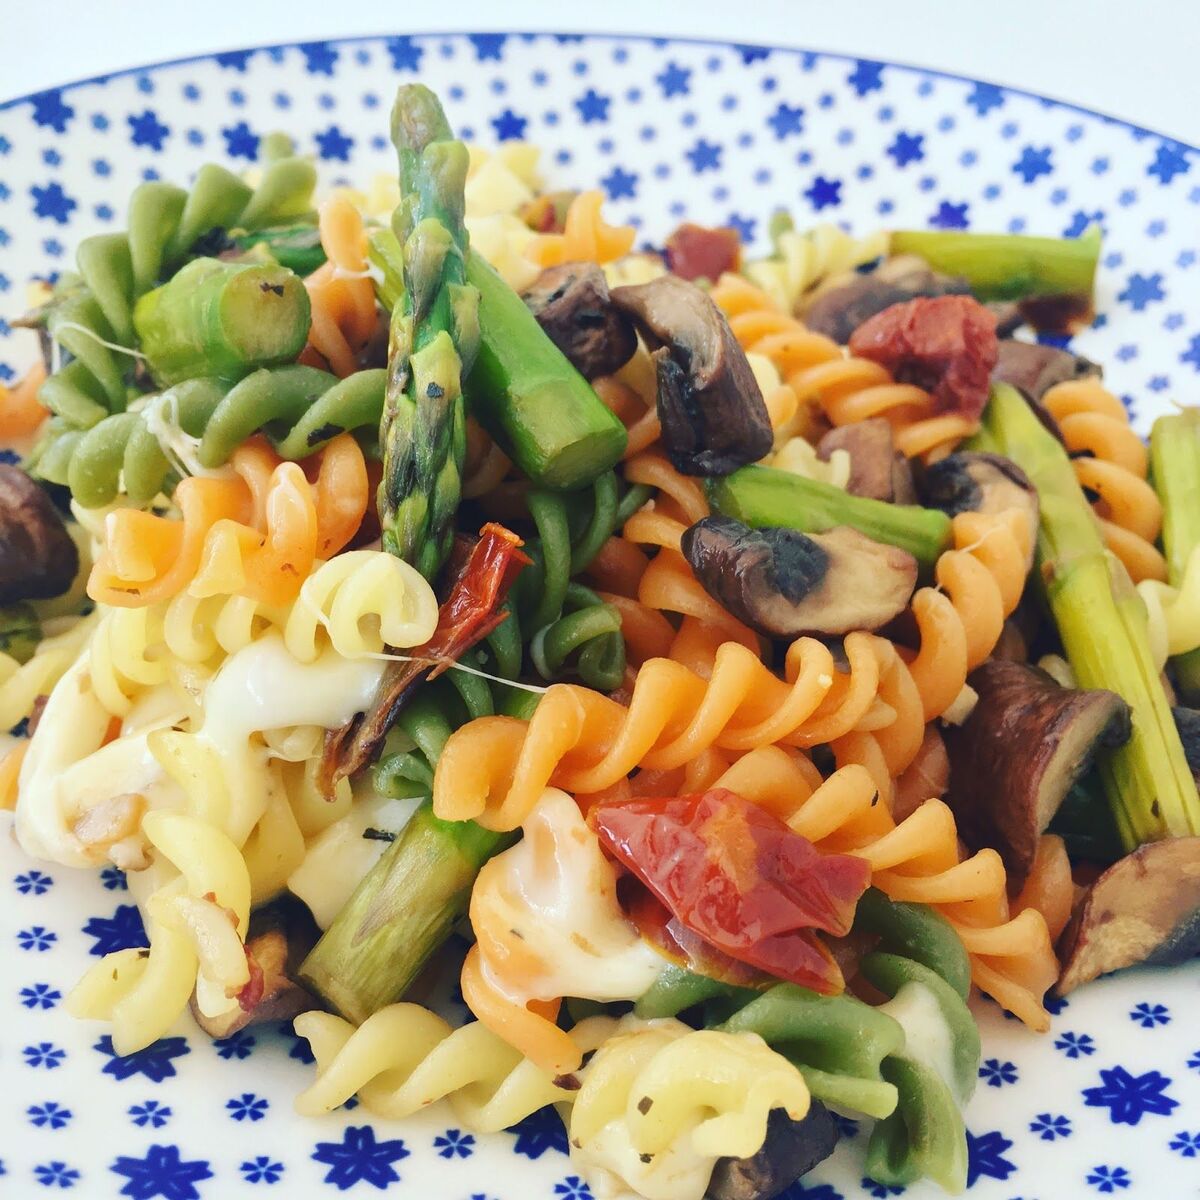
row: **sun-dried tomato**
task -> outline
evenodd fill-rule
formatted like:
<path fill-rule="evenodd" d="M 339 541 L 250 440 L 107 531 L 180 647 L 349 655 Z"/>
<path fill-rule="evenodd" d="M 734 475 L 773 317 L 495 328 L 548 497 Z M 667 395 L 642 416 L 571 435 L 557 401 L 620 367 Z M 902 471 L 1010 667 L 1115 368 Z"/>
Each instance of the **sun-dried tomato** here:
<path fill-rule="evenodd" d="M 667 266 L 672 273 L 687 280 L 705 279 L 715 282 L 725 271 L 736 271 L 740 258 L 740 240 L 735 230 L 725 227 L 711 228 L 685 222 L 667 239 L 664 249 Z"/>
<path fill-rule="evenodd" d="M 869 883 L 870 869 L 863 860 L 847 855 L 823 855 L 774 815 L 724 789 L 676 798 L 645 798 L 597 803 L 588 816 L 604 847 L 647 886 L 680 924 L 724 953 L 769 974 L 828 994 L 843 988 L 841 972 L 815 931 L 842 936 L 849 932 L 858 899 Z"/>
<path fill-rule="evenodd" d="M 990 374 L 999 356 L 995 315 L 971 296 L 949 295 L 930 298 L 921 297 L 887 308 L 866 321 L 850 336 L 849 347 L 851 354 L 877 362 L 889 369 L 898 381 L 913 384 L 930 392 L 937 412 L 955 411 L 973 420 L 978 418 L 987 404 Z"/>

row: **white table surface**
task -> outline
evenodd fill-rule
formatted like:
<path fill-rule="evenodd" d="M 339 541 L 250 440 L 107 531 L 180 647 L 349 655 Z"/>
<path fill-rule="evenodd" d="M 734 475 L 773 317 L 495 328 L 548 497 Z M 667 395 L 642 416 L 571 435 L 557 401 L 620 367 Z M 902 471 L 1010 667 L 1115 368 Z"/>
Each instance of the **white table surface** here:
<path fill-rule="evenodd" d="M 341 35 L 458 30 L 527 30 L 667 33 L 799 46 L 915 64 L 1027 89 L 1111 114 L 1196 145 L 1200 143 L 1200 0 L 593 0 L 583 5 L 561 0 L 457 0 L 418 4 L 410 0 L 356 0 L 348 5 L 314 0 L 56 0 L 51 6 L 31 0 L 0 0 L 1 98 L 16 96 L 75 79 L 151 62 L 243 46 L 324 39 Z"/>

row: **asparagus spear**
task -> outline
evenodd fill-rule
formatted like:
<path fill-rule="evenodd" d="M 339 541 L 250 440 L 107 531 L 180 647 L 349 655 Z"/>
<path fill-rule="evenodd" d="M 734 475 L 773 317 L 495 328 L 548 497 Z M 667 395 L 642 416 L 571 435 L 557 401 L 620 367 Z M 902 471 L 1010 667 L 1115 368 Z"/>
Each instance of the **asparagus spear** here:
<path fill-rule="evenodd" d="M 385 548 L 417 566 L 428 577 L 434 577 L 450 550 L 455 515 L 461 498 L 461 475 L 465 453 L 465 419 L 461 381 L 473 362 L 478 344 L 478 293 L 466 284 L 467 234 L 464 223 L 464 189 L 468 160 L 466 146 L 455 139 L 439 102 L 430 89 L 414 84 L 399 88 L 392 114 L 392 139 L 398 154 L 402 199 L 392 218 L 392 228 L 403 249 L 404 291 L 392 313 L 388 380 L 379 437 L 383 451 L 383 478 L 379 492 L 379 508 Z"/>
<path fill-rule="evenodd" d="M 480 348 L 466 386 L 470 410 L 528 477 L 541 487 L 573 489 L 586 485 L 616 463 L 626 447 L 624 427 L 548 337 L 522 301 L 476 252 L 470 251 L 467 261 L 468 281 L 480 291 Z M 381 270 L 380 298 L 386 307 L 394 307 L 403 291 L 401 250 L 391 230 L 376 230 L 370 236 L 370 259 Z"/>
<path fill-rule="evenodd" d="M 310 323 L 310 302 L 302 281 L 290 271 L 277 265 L 233 263 L 202 257 L 182 268 L 170 281 L 139 298 L 134 310 L 134 325 L 151 374 L 162 388 L 200 376 L 237 380 L 258 367 L 292 361 L 305 345 Z"/>
<path fill-rule="evenodd" d="M 346 1019 L 358 1024 L 379 1009 L 403 996 L 431 954 L 441 944 L 467 910 L 471 888 L 481 866 L 511 835 L 493 833 L 472 822 L 444 822 L 433 814 L 431 801 L 424 802 L 368 875 L 302 965 L 299 979 Z"/>
<path fill-rule="evenodd" d="M 23 664 L 31 658 L 42 637 L 41 625 L 36 612 L 31 605 L 23 601 L 0 607 L 0 652 Z"/>
<path fill-rule="evenodd" d="M 816 534 L 838 526 L 850 526 L 874 540 L 899 547 L 914 555 L 924 568 L 931 568 L 950 541 L 951 520 L 940 511 L 913 506 L 895 505 L 849 494 L 834 486 L 773 468 L 747 466 L 726 477 L 705 482 L 710 502 L 717 510 L 753 527 L 780 526 Z"/>
<path fill-rule="evenodd" d="M 946 231 L 896 231 L 891 236 L 890 249 L 893 254 L 915 254 L 936 270 L 965 278 L 973 293 L 983 299 L 1020 299 L 1032 296 L 1071 295 L 1091 297 L 1101 243 L 1100 227 L 1094 225 L 1078 238 L 1059 238 Z"/>
<path fill-rule="evenodd" d="M 325 263 L 326 255 L 320 239 L 319 227 L 309 221 L 265 228 L 255 231 L 230 235 L 229 241 L 233 247 L 249 252 L 259 247 L 278 263 L 302 276 L 308 275 Z"/>
<path fill-rule="evenodd" d="M 1150 440 L 1152 477 L 1164 508 L 1162 541 L 1167 561 L 1169 583 L 1181 587 L 1189 559 L 1200 544 L 1200 408 L 1186 408 L 1179 412 L 1157 418 L 1152 428 Z M 1200 703 L 1200 648 L 1173 658 L 1173 665 L 1178 691 L 1188 704 Z"/>
<path fill-rule="evenodd" d="M 1122 565 L 1105 551 L 1096 522 L 1062 444 L 1043 426 L 1018 392 L 1005 385 L 994 385 L 983 425 L 1005 454 L 1024 470 L 1038 490 L 1041 508 L 1035 575 L 1040 581 L 1079 687 L 1109 689 L 1123 697 L 1132 708 L 1132 734 L 1127 744 L 1101 755 L 1098 771 L 1124 845 L 1129 851 L 1145 841 L 1200 833 L 1200 801 L 1150 649 L 1144 606 Z"/>

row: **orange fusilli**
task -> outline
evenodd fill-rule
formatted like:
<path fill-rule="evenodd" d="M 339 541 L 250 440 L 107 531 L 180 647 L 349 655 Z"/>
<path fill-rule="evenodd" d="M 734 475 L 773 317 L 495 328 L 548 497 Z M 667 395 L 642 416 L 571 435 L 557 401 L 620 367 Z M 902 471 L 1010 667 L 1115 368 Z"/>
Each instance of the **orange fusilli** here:
<path fill-rule="evenodd" d="M 283 462 L 260 436 L 235 450 L 231 463 L 234 474 L 227 478 L 187 478 L 180 483 L 173 497 L 181 515 L 176 519 L 126 507 L 107 515 L 104 546 L 89 576 L 88 593 L 94 600 L 120 607 L 140 607 L 166 600 L 188 588 L 198 595 L 241 594 L 271 605 L 292 601 L 317 560 L 330 557 L 348 543 L 361 525 L 368 501 L 367 472 L 361 449 L 350 435 L 341 435 L 303 465 Z"/>
<path fill-rule="evenodd" d="M 526 252 L 527 256 L 541 267 L 557 266 L 563 263 L 584 261 L 603 264 L 617 260 L 630 252 L 636 234 L 631 226 L 613 226 L 606 223 L 602 215 L 603 193 L 593 190 L 579 193 L 571 202 L 566 215 L 563 232 L 540 235 L 534 238 Z"/>
<path fill-rule="evenodd" d="M 377 318 L 374 286 L 368 274 L 366 234 L 361 213 L 346 196 L 335 195 L 320 206 L 319 223 L 321 241 L 328 261 L 307 277 L 305 283 L 311 306 L 311 325 L 307 346 L 299 361 L 333 372 L 343 379 L 359 369 L 358 357 L 376 330 Z"/>
<path fill-rule="evenodd" d="M 1057 422 L 1074 463 L 1077 479 L 1092 499 L 1108 548 L 1122 561 L 1135 583 L 1147 579 L 1166 580 L 1166 563 L 1155 545 L 1162 523 L 1162 505 L 1147 479 L 1149 460 L 1147 447 L 1132 429 L 1122 403 L 1096 379 L 1088 378 L 1059 383 L 1045 393 L 1042 403 Z"/>
<path fill-rule="evenodd" d="M 761 354 L 774 364 L 802 410 L 816 403 L 835 427 L 882 415 L 893 425 L 897 448 L 908 456 L 931 460 L 945 454 L 977 428 L 977 424 L 955 413 L 934 413 L 931 396 L 918 386 L 897 383 L 883 366 L 865 359 L 854 357 L 830 338 L 813 332 L 776 306 L 765 293 L 740 276 L 725 273 L 711 291 L 712 298 L 725 313 L 736 337 L 747 352 Z"/>

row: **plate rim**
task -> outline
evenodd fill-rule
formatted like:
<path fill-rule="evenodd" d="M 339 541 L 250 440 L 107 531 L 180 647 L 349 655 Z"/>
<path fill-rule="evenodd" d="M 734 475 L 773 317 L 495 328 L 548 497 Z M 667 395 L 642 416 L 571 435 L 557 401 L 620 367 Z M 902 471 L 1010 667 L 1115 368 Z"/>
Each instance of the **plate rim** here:
<path fill-rule="evenodd" d="M 220 49 L 162 59 L 77 78 L 0 101 L 0 114 L 51 91 L 65 92 L 91 85 L 102 85 L 119 78 L 205 61 L 229 53 L 267 53 L 322 43 L 341 46 L 380 41 L 393 37 L 464 39 L 480 35 L 512 37 L 546 37 L 596 41 L 630 41 L 653 44 L 673 44 L 808 54 L 849 64 L 866 60 L 915 75 L 961 83 L 981 84 L 1126 129 L 1139 138 L 1151 137 L 1200 156 L 1200 146 L 1116 115 L 1042 92 L 972 75 L 889 58 L 864 59 L 849 52 L 762 41 L 741 42 L 723 38 L 629 32 L 616 30 L 568 31 L 545 28 L 462 28 L 446 30 L 420 30 L 409 33 L 383 31 L 300 41 L 267 42 L 249 46 L 236 44 Z"/>

